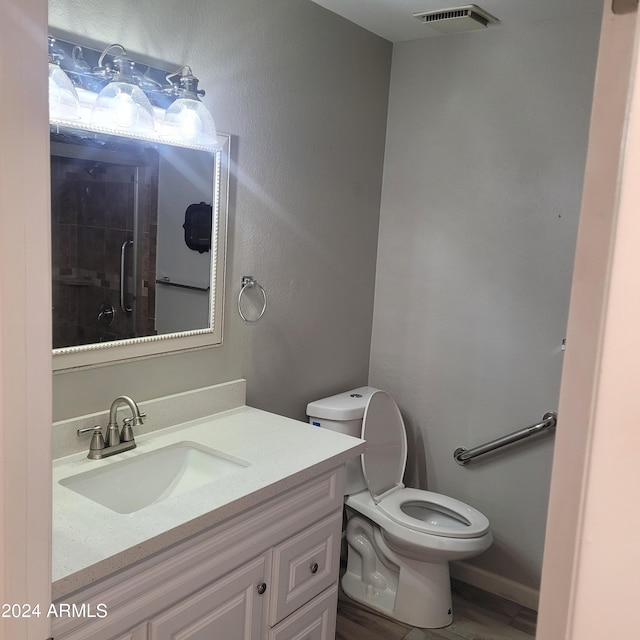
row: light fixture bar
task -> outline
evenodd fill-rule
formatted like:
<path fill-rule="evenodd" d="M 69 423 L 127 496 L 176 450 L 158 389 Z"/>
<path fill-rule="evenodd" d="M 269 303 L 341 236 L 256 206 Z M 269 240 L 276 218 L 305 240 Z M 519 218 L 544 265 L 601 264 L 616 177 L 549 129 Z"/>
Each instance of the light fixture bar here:
<path fill-rule="evenodd" d="M 202 116 L 195 124 L 204 119 L 212 125 L 201 132 L 190 119 L 186 120 L 190 126 L 183 131 L 177 126 L 172 127 L 170 137 L 163 126 L 165 115 L 172 105 L 185 99 L 184 90 L 179 83 L 170 81 L 173 75 L 168 70 L 137 62 L 131 59 L 122 45 L 110 45 L 103 52 L 55 38 L 50 48 L 60 69 L 68 76 L 75 87 L 79 101 L 79 117 L 69 118 L 64 114 L 50 111 L 50 125 L 58 131 L 66 130 L 83 131 L 99 134 L 122 135 L 135 139 L 158 143 L 167 143 L 197 150 L 216 151 L 222 142 L 217 136 L 211 115 L 199 98 L 205 92 L 197 89 L 197 80 L 186 66 L 189 76 L 195 80 L 196 93 L 194 105 Z M 136 125 L 135 117 L 131 117 L 131 125 L 128 120 L 132 108 L 130 95 L 136 91 L 142 91 L 144 103 L 150 102 L 144 113 L 153 114 L 145 127 Z M 102 114 L 97 118 L 95 113 L 96 99 L 104 93 L 119 98 L 115 118 Z"/>

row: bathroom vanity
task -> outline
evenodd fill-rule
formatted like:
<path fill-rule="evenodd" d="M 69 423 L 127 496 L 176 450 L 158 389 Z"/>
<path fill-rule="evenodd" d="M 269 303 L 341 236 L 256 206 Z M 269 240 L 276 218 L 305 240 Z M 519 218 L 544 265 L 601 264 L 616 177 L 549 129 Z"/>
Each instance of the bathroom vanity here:
<path fill-rule="evenodd" d="M 226 406 L 214 399 L 221 389 L 215 387 L 139 405 L 147 414 L 146 427 L 156 417 L 160 423 L 173 421 L 170 407 L 197 407 L 202 416 L 137 436 L 138 448 L 102 461 L 89 460 L 83 451 L 54 461 L 53 600 L 58 616 L 52 620 L 54 640 L 156 640 L 209 638 L 282 640 L 305 637 L 321 640 L 334 638 L 343 500 L 343 466 L 363 450 L 363 441 L 244 406 L 206 414 L 207 410 Z M 226 461 L 223 473 L 211 481 L 196 469 L 185 486 L 177 481 L 150 505 L 144 491 L 149 476 L 162 476 L 178 451 L 195 452 L 191 466 L 206 465 L 208 454 Z M 137 503 L 118 497 L 117 477 L 131 478 L 131 469 L 140 469 L 140 488 L 131 487 Z M 72 429 L 101 419 L 94 415 L 53 426 L 62 442 Z M 221 385 L 223 395 L 243 396 L 244 382 Z M 101 478 L 113 491 L 100 491 Z"/>

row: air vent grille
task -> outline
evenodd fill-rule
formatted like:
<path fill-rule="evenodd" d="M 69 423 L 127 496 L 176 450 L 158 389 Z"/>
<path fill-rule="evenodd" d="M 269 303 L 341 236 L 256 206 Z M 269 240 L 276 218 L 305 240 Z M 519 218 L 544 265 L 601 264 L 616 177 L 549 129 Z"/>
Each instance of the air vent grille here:
<path fill-rule="evenodd" d="M 434 29 L 444 33 L 448 33 L 473 30 L 486 28 L 491 24 L 497 24 L 499 20 L 476 5 L 467 5 L 467 6 L 433 11 L 417 13 L 413 16 Z"/>
<path fill-rule="evenodd" d="M 460 18 L 473 15 L 471 9 L 456 9 L 454 10 L 447 10 L 421 16 L 421 20 L 426 23 L 455 18 Z M 486 23 L 488 22 L 479 16 L 477 17 Z"/>

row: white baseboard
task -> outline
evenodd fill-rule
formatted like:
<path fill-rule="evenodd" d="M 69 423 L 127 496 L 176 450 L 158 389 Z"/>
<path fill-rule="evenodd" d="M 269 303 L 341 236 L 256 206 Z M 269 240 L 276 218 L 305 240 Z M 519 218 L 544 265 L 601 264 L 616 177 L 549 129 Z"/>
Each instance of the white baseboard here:
<path fill-rule="evenodd" d="M 450 567 L 451 577 L 455 579 L 534 610 L 538 611 L 539 595 L 539 590 L 537 590 L 465 562 L 451 562 Z"/>

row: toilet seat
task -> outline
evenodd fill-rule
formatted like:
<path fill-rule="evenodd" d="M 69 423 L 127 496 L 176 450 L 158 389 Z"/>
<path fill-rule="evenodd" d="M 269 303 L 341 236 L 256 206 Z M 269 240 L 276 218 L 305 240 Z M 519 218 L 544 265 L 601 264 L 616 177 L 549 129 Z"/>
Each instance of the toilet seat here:
<path fill-rule="evenodd" d="M 451 537 L 443 535 L 437 535 L 438 532 L 413 529 L 392 519 L 373 499 L 369 491 L 365 489 L 359 493 L 348 496 L 345 501 L 346 506 L 354 512 L 363 516 L 372 522 L 378 527 L 385 542 L 396 552 L 406 557 L 421 561 L 432 562 L 437 561 L 446 556 L 447 560 L 462 560 L 474 556 L 488 548 L 492 541 L 490 528 L 482 535 L 466 537 Z"/>
<path fill-rule="evenodd" d="M 405 488 L 402 482 L 406 466 L 407 450 L 406 432 L 401 414 L 393 398 L 385 391 L 377 391 L 371 395 L 365 409 L 362 428 L 362 438 L 367 441 L 367 447 L 362 456 L 362 468 L 368 490 L 378 509 L 394 522 L 413 531 L 448 538 L 478 538 L 489 532 L 489 521 L 482 513 L 460 501 L 444 495 L 422 490 Z"/>
<path fill-rule="evenodd" d="M 377 505 L 391 520 L 412 530 L 438 536 L 453 538 L 473 538 L 483 536 L 489 529 L 489 521 L 481 512 L 458 500 L 438 493 L 416 489 L 403 488 L 384 497 Z"/>

